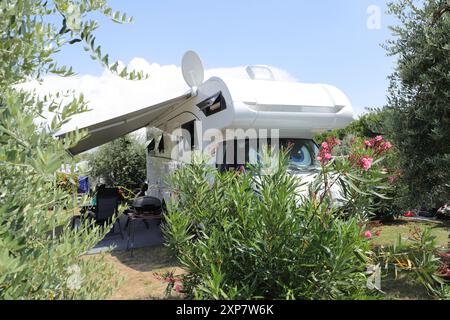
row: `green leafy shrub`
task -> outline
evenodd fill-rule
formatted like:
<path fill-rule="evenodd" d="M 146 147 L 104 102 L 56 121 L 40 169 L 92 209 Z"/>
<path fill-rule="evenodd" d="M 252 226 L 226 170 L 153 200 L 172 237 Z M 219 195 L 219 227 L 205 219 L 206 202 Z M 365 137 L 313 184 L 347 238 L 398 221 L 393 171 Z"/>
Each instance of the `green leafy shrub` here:
<path fill-rule="evenodd" d="M 415 228 L 405 240 L 399 235 L 397 242 L 392 246 L 377 248 L 376 256 L 379 264 L 384 267 L 386 275 L 392 272 L 396 278 L 400 272 L 416 283 L 424 286 L 429 294 L 431 296 L 443 299 L 450 299 L 450 250 L 443 250 L 436 245 L 435 238 L 431 233 L 430 229 L 425 229 Z"/>
<path fill-rule="evenodd" d="M 135 188 L 141 185 L 146 180 L 146 154 L 144 145 L 133 135 L 127 135 L 102 146 L 96 151 L 89 156 L 90 176 L 98 180 L 103 179 L 106 184 L 112 186 L 122 186 L 128 188 Z"/>
<path fill-rule="evenodd" d="M 301 193 L 302 185 L 298 178 L 289 174 L 284 152 L 277 160 L 277 166 L 272 168 L 267 165 L 272 161 L 270 157 L 259 165 L 251 166 L 244 172 L 219 172 L 200 161 L 193 163 L 177 171 L 172 178 L 176 200 L 170 204 L 163 228 L 169 247 L 173 249 L 189 274 L 183 276 L 183 291 L 187 296 L 205 299 L 333 299 L 360 298 L 374 293 L 366 288 L 366 256 L 370 250 L 368 241 L 362 236 L 365 215 L 355 211 L 367 211 L 370 204 L 363 205 L 363 198 L 356 204 L 345 206 L 347 214 L 343 214 L 343 207 L 334 206 L 330 191 L 334 183 L 351 184 L 362 195 L 370 189 L 360 190 L 351 180 L 350 174 L 344 176 L 344 168 L 367 172 L 358 165 L 351 165 L 348 159 L 339 160 L 328 156 L 333 146 L 330 140 L 326 149 L 322 146 L 318 159 L 322 161 L 322 172 L 311 186 L 308 195 Z M 356 199 L 348 198 L 349 203 Z M 376 168 L 376 164 L 368 171 Z"/>
<path fill-rule="evenodd" d="M 341 299 L 380 298 L 382 293 L 381 272 L 385 275 L 401 272 L 416 283 L 424 286 L 433 297 L 448 299 L 449 286 L 445 279 L 449 274 L 449 253 L 438 249 L 429 231 L 414 230 L 405 243 L 401 238 L 395 246 L 372 248 L 370 242 L 371 235 L 364 231 L 367 214 L 374 205 L 371 201 L 373 195 L 384 197 L 383 181 L 389 180 L 382 164 L 392 145 L 380 136 L 370 140 L 354 140 L 348 148 L 351 152 L 348 158 L 336 156 L 340 142 L 334 138 L 329 138 L 322 145 L 317 158 L 322 167 L 307 195 L 300 192 L 302 183 L 286 171 L 285 155 L 281 154 L 276 168 L 270 168 L 271 159 L 266 157 L 260 165 L 248 167 L 244 172 L 219 172 L 199 160 L 177 171 L 172 178 L 176 200 L 171 203 L 163 229 L 169 247 L 173 249 L 188 273 L 178 276 L 171 274 L 164 280 L 169 283 L 168 292 L 175 287 L 189 297 L 200 299 Z M 342 206 L 335 206 L 331 192 L 335 183 L 349 190 Z M 376 285 L 379 275 L 380 286 Z"/>
<path fill-rule="evenodd" d="M 450 6 L 447 0 L 427 0 L 418 2 L 403 0 L 396 0 L 389 5 L 389 13 L 398 19 L 398 23 L 391 27 L 395 38 L 386 44 L 387 53 L 398 58 L 395 70 L 391 76 L 388 94 L 388 107 L 391 116 L 385 122 L 386 130 L 399 151 L 398 164 L 402 171 L 401 180 L 402 185 L 401 204 L 405 207 L 424 207 L 437 209 L 450 199 L 450 189 L 446 186 L 450 180 L 450 109 L 449 105 L 450 89 L 450 61 L 449 57 L 450 19 Z"/>
<path fill-rule="evenodd" d="M 77 192 L 78 183 L 79 183 L 77 174 L 70 174 L 62 172 L 58 172 L 56 175 L 57 182 L 57 186 L 62 189 L 72 194 Z"/>
<path fill-rule="evenodd" d="M 332 186 L 335 186 L 341 199 L 341 209 L 345 215 L 355 215 L 359 216 L 361 221 L 366 221 L 366 219 L 376 216 L 382 209 L 384 204 L 383 200 L 388 201 L 392 200 L 387 195 L 391 190 L 390 178 L 391 170 L 386 162 L 386 158 L 390 156 L 393 146 L 390 142 L 386 140 L 381 136 L 377 136 L 371 139 L 366 139 L 354 137 L 345 144 L 334 138 L 328 138 L 321 146 L 318 158 L 322 165 L 321 173 L 317 177 L 313 185 L 316 190 L 321 190 L 321 184 L 326 192 L 322 193 L 322 198 L 331 197 Z M 342 149 L 347 151 L 343 154 Z"/>
<path fill-rule="evenodd" d="M 369 111 L 367 113 L 362 115 L 357 119 L 353 120 L 346 128 L 336 129 L 315 135 L 314 140 L 320 144 L 325 141 L 329 138 L 335 137 L 342 140 L 349 136 L 354 136 L 364 138 L 373 138 L 376 136 L 385 134 L 384 121 L 385 118 L 388 117 L 388 109 L 370 108 L 372 109 L 366 109 Z"/>
<path fill-rule="evenodd" d="M 363 141 L 371 141 L 378 136 L 388 132 L 385 123 L 391 116 L 391 110 L 387 108 L 379 109 L 371 108 L 368 113 L 361 116 L 349 124 L 346 128 L 334 130 L 316 135 L 314 139 L 317 143 L 322 143 L 331 138 L 336 137 L 343 141 L 342 145 L 337 146 L 335 153 L 340 156 L 347 157 L 354 151 L 351 146 L 356 142 L 361 146 L 364 147 Z M 404 201 L 403 197 L 405 193 L 405 186 L 400 180 L 402 171 L 399 167 L 399 156 L 397 147 L 393 147 L 387 154 L 386 152 L 380 164 L 384 169 L 385 173 L 389 175 L 389 187 L 384 190 L 385 197 L 381 197 L 374 195 L 371 201 L 376 204 L 372 211 L 372 219 L 390 220 L 401 214 Z M 411 208 L 407 207 L 405 210 Z"/>
<path fill-rule="evenodd" d="M 82 256 L 104 236 L 109 227 L 102 230 L 84 225 L 75 230 L 71 228 L 71 217 L 79 211 L 72 190 L 77 188 L 73 179 L 62 180 L 58 173 L 63 164 L 73 166 L 73 162 L 65 150 L 77 143 L 86 133 L 78 132 L 59 140 L 53 137 L 73 115 L 88 110 L 82 95 L 75 95 L 71 92 L 55 93 L 40 97 L 34 92 L 26 92 L 20 89 L 24 82 L 41 78 L 50 73 L 65 76 L 73 75 L 72 69 L 65 66 L 59 66 L 53 57 L 64 45 L 82 42 L 94 58 L 117 73 L 117 64 L 109 65 L 108 57 L 95 42 L 94 32 L 98 25 L 95 21 L 85 18 L 95 12 L 101 13 L 117 22 L 124 22 L 129 19 L 122 14 L 113 12 L 106 2 L 97 0 L 83 1 L 64 0 L 60 1 L 6 0 L 0 4 L 0 110 L 0 215 L 0 299 L 94 299 L 107 297 L 116 284 L 111 266 L 100 256 L 96 259 L 87 259 Z M 125 68 L 120 74 L 132 79 L 142 77 L 136 73 L 128 73 Z"/>
<path fill-rule="evenodd" d="M 76 186 L 75 181 L 57 172 L 62 164 L 71 162 L 64 148 L 66 141 L 57 141 L 32 121 L 38 115 L 33 111 L 29 93 L 6 92 L 8 104 L 2 110 L 0 119 L 2 135 L 0 135 L 0 174 L 2 181 L 0 191 L 0 297 L 4 299 L 45 299 L 100 298 L 108 295 L 115 283 L 111 278 L 112 270 L 101 258 L 96 262 L 82 259 L 82 255 L 99 241 L 108 230 L 89 229 L 85 224 L 79 231 L 71 230 L 71 218 L 77 211 Z M 75 275 L 69 270 L 72 265 L 77 271 Z"/>

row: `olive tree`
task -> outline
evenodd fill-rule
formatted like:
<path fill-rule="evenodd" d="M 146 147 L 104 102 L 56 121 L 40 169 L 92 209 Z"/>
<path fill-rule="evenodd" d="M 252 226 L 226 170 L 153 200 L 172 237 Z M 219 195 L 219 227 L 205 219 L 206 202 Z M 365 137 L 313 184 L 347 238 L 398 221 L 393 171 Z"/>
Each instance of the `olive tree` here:
<path fill-rule="evenodd" d="M 134 135 L 127 135 L 102 146 L 96 151 L 89 156 L 90 176 L 98 180 L 101 178 L 107 185 L 114 186 L 122 186 L 128 188 L 134 188 L 143 183 L 146 178 L 146 158 L 145 147 Z"/>
<path fill-rule="evenodd" d="M 53 56 L 65 46 L 82 44 L 91 57 L 121 76 L 131 79 L 143 78 L 141 73 L 129 72 L 125 69 L 118 70 L 118 63 L 110 63 L 108 55 L 104 55 L 95 41 L 94 32 L 98 26 L 94 20 L 87 18 L 93 13 L 102 14 L 116 22 L 130 22 L 130 18 L 120 12 L 115 12 L 102 0 L 2 0 L 0 6 L 0 177 L 2 182 L 0 186 L 0 299 L 42 299 L 101 298 L 110 293 L 115 281 L 111 281 L 112 271 L 102 259 L 84 259 L 83 254 L 103 237 L 104 231 L 83 226 L 78 230 L 73 230 L 69 227 L 72 214 L 78 209 L 69 188 L 58 186 L 57 173 L 62 164 L 74 163 L 65 150 L 79 141 L 87 133 L 78 132 L 62 139 L 54 139 L 54 134 L 75 114 L 86 111 L 88 107 L 82 95 L 76 95 L 72 92 L 52 93 L 46 96 L 39 96 L 35 93 L 20 90 L 20 84 L 35 79 L 41 80 L 47 74 L 70 76 L 74 71 L 69 67 L 57 64 Z M 44 111 L 49 111 L 51 118 L 43 119 Z"/>
<path fill-rule="evenodd" d="M 402 179 L 406 187 L 404 202 L 410 205 L 421 205 L 429 207 L 437 207 L 450 198 L 450 141 L 450 58 L 450 4 L 448 0 L 427 0 L 420 3 L 404 0 L 400 0 L 389 4 L 389 12 L 399 19 L 399 23 L 392 27 L 395 38 L 386 45 L 389 54 L 398 58 L 397 66 L 391 77 L 388 104 L 392 116 L 387 119 L 387 129 L 391 138 L 399 151 L 399 162 L 402 172 Z"/>

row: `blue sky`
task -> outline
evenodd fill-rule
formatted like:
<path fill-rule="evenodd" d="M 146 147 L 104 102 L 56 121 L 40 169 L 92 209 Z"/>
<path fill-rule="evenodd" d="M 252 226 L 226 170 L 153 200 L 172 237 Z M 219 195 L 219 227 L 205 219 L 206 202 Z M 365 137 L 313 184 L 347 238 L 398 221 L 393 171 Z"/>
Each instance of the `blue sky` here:
<path fill-rule="evenodd" d="M 381 106 L 386 102 L 387 77 L 393 70 L 395 60 L 387 55 L 380 45 L 392 36 L 388 26 L 393 23 L 393 18 L 385 15 L 386 1 L 374 0 L 308 0 L 219 0 L 209 1 L 199 0 L 133 1 L 113 0 L 109 4 L 114 8 L 126 12 L 134 17 L 134 23 L 130 25 L 119 25 L 100 18 L 101 27 L 97 33 L 97 41 L 112 58 L 127 62 L 137 57 L 163 65 L 173 64 L 180 65 L 181 56 L 186 50 L 193 49 L 199 53 L 206 69 L 240 66 L 252 64 L 265 64 L 284 69 L 301 82 L 313 83 L 317 82 L 335 85 L 346 93 L 358 114 L 365 107 Z M 64 49 L 59 55 L 60 61 L 72 65 L 79 74 L 99 75 L 103 70 L 79 47 Z M 371 5 L 380 6 L 381 12 L 381 29 L 369 29 L 366 24 L 370 16 L 366 9 Z"/>

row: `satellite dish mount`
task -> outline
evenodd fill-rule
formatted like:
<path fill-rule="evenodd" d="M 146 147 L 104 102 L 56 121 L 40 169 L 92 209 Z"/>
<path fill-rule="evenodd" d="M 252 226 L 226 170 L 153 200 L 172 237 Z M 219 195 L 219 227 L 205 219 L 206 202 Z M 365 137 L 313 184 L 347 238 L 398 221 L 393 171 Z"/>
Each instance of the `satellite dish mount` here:
<path fill-rule="evenodd" d="M 191 88 L 192 94 L 194 96 L 196 95 L 199 87 L 204 81 L 204 69 L 200 58 L 196 52 L 192 51 L 188 51 L 183 55 L 182 62 L 182 71 L 183 77 L 188 86 Z"/>

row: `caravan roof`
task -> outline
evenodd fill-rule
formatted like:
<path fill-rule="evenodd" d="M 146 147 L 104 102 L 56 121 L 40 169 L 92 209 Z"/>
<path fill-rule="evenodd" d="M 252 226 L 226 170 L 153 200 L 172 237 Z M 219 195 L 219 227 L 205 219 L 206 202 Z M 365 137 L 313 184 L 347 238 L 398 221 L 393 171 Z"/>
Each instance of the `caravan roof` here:
<path fill-rule="evenodd" d="M 303 137 L 315 135 L 314 133 L 336 128 L 344 127 L 353 120 L 352 107 L 348 99 L 342 91 L 330 85 L 320 84 L 312 84 L 266 80 L 236 79 L 212 77 L 199 88 L 199 95 L 205 97 L 221 92 L 227 101 L 227 109 L 204 121 L 207 128 L 275 128 L 280 129 L 280 133 L 287 137 Z"/>
<path fill-rule="evenodd" d="M 204 128 L 263 128 L 267 129 L 276 128 L 281 129 L 281 136 L 302 137 L 312 136 L 315 132 L 344 127 L 352 120 L 352 108 L 349 101 L 342 91 L 330 85 L 318 84 L 309 84 L 294 82 L 283 82 L 271 80 L 243 79 L 236 79 L 212 77 L 199 87 L 196 95 L 186 94 L 140 110 L 86 127 L 89 135 L 69 150 L 73 154 L 77 154 L 95 147 L 151 124 L 166 112 L 176 109 L 192 99 L 194 107 L 203 100 L 207 99 L 220 93 L 226 101 L 226 107 L 223 111 L 204 117 Z"/>
<path fill-rule="evenodd" d="M 333 86 L 321 84 L 310 84 L 294 82 L 286 82 L 267 80 L 252 80 L 242 79 L 222 78 L 230 92 L 234 102 L 242 102 L 250 105 L 269 106 L 290 106 L 295 107 L 299 106 L 308 107 L 313 107 L 312 112 L 318 112 L 318 108 L 325 108 L 324 111 L 332 111 L 333 108 L 340 107 L 350 106 L 348 99 L 342 92 Z"/>

